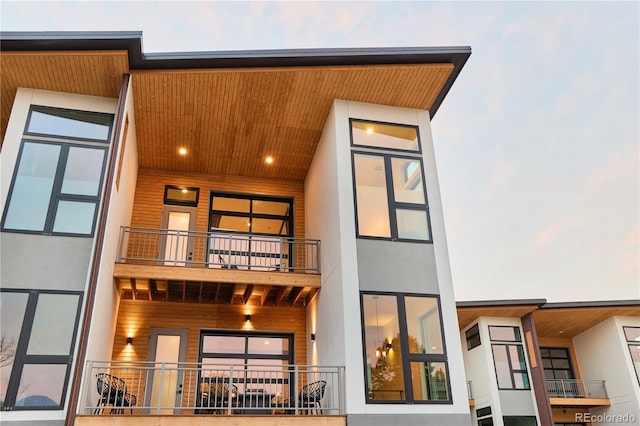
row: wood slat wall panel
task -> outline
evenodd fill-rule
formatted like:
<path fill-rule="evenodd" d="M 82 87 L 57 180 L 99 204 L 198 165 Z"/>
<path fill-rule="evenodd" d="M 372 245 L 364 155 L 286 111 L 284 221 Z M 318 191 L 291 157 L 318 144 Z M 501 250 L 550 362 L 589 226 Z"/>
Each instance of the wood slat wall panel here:
<path fill-rule="evenodd" d="M 149 348 L 150 331 L 152 327 L 188 329 L 186 362 L 197 362 L 198 358 L 200 333 L 203 330 L 246 330 L 245 314 L 251 313 L 250 331 L 268 331 L 294 334 L 294 363 L 306 365 L 307 353 L 306 308 L 283 308 L 264 306 L 251 306 L 211 304 L 213 305 L 121 300 L 119 309 L 114 339 L 112 359 L 122 361 L 146 361 Z M 127 381 L 127 389 L 144 389 L 144 378 L 131 373 L 127 378 L 125 374 L 118 373 Z M 195 386 L 185 386 L 185 401 L 194 401 L 195 393 Z M 133 343 L 130 347 L 126 343 L 127 337 L 133 337 Z"/>
<path fill-rule="evenodd" d="M 208 227 L 209 197 L 211 190 L 220 191 L 290 197 L 294 198 L 294 238 L 304 238 L 304 182 L 293 181 L 256 179 L 239 176 L 208 175 L 192 173 L 188 174 L 163 170 L 141 169 L 139 170 L 132 216 L 132 226 L 160 228 L 163 205 L 165 185 L 173 185 L 195 187 L 200 188 L 200 196 L 197 211 L 196 231 L 206 232 Z"/>

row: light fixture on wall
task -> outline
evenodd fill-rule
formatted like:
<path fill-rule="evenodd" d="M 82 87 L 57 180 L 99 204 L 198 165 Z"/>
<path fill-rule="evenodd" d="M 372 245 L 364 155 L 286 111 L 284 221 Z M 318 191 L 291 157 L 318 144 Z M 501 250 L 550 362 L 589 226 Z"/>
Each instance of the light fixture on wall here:
<path fill-rule="evenodd" d="M 392 349 L 392 345 L 390 341 L 385 340 L 385 344 L 384 345 L 387 352 L 391 349 Z"/>
<path fill-rule="evenodd" d="M 127 345 L 132 345 L 133 343 L 133 337 L 127 337 L 126 342 Z"/>
<path fill-rule="evenodd" d="M 316 334 L 315 333 L 311 333 L 310 336 L 310 340 L 313 342 L 315 342 L 316 338 Z"/>
<path fill-rule="evenodd" d="M 251 314 L 246 314 L 245 317 L 245 321 L 247 322 L 251 322 L 251 318 L 252 320 Z"/>

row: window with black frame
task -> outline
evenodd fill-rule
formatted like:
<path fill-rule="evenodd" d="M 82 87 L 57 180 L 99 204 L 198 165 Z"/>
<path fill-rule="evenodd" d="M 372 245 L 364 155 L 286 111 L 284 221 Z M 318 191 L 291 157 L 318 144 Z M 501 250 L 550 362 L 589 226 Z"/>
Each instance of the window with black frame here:
<path fill-rule="evenodd" d="M 293 334 L 286 334 L 255 332 L 232 332 L 211 330 L 201 332 L 199 355 L 199 361 L 202 365 L 199 381 L 199 406 L 217 410 L 225 407 L 230 402 L 238 406 L 254 408 L 270 407 L 273 399 L 292 394 L 288 386 L 292 383 L 293 370 L 289 366 L 294 362 Z M 250 410 L 255 414 L 256 410 Z"/>
<path fill-rule="evenodd" d="M 352 155 L 357 235 L 363 237 L 408 241 L 431 242 L 431 233 L 429 211 L 426 193 L 424 174 L 417 126 L 411 126 L 351 119 Z M 368 149 L 363 151 L 359 147 Z"/>
<path fill-rule="evenodd" d="M 2 230 L 29 233 L 80 236 L 93 236 L 97 210 L 100 199 L 107 151 L 110 139 L 113 115 L 38 106 L 32 106 L 30 111 L 9 192 L 7 204 L 2 218 Z"/>
<path fill-rule="evenodd" d="M 638 381 L 640 384 L 640 327 L 623 327 L 623 329 L 630 353 Z"/>
<path fill-rule="evenodd" d="M 293 252 L 290 240 L 293 230 L 293 199 L 289 198 L 262 196 L 250 194 L 239 194 L 211 192 L 209 226 L 210 233 L 209 252 L 209 267 L 270 271 L 279 270 L 291 270 L 293 266 Z"/>
<path fill-rule="evenodd" d="M 0 378 L 0 405 L 2 410 L 29 410 L 38 409 L 59 410 L 63 408 L 71 366 L 71 358 L 74 348 L 82 296 L 82 292 L 23 290 L 1 289 L 0 294 Z"/>
<path fill-rule="evenodd" d="M 492 350 L 497 380 L 499 389 L 506 389 L 529 390 L 530 386 L 521 335 L 520 328 L 512 326 L 489 326 L 489 334 L 492 345 Z"/>
<path fill-rule="evenodd" d="M 429 296 L 402 294 L 374 293 L 364 292 L 361 296 L 365 363 L 366 393 L 368 403 L 387 403 L 391 402 L 416 403 L 451 403 L 447 358 L 442 331 L 439 300 L 436 296 Z"/>

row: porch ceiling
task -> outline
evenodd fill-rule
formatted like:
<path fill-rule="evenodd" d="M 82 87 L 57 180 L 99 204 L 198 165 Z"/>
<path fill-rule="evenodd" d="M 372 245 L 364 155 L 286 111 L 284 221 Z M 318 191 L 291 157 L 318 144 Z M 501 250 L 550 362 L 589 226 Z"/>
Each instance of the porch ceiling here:
<path fill-rule="evenodd" d="M 261 306 L 305 307 L 319 291 L 320 283 L 320 275 L 299 273 L 244 271 L 198 268 L 185 268 L 181 267 L 133 265 L 116 263 L 114 271 L 114 277 L 119 294 L 124 299 L 133 300 L 180 302 L 184 303 L 233 304 Z"/>
<path fill-rule="evenodd" d="M 133 89 L 135 123 L 140 167 L 176 171 L 301 181 L 305 178 L 333 100 L 339 99 L 428 110 L 433 116 L 471 53 L 468 47 L 437 48 L 328 49 L 182 53 L 144 55 L 141 50 L 141 33 L 111 33 L 2 33 L 0 62 L 3 76 L 1 84 L 0 122 L 3 141 L 17 87 L 23 87 L 116 98 L 123 74 L 130 73 Z M 267 165 L 264 160 L 267 155 L 274 157 L 273 164 Z M 179 156 L 177 152 L 182 147 L 187 149 L 187 156 Z"/>

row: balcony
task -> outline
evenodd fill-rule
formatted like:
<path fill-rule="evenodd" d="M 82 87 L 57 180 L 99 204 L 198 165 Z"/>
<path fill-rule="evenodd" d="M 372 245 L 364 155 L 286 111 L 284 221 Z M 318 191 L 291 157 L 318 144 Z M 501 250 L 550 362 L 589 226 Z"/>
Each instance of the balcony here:
<path fill-rule="evenodd" d="M 122 227 L 114 273 L 121 296 L 126 299 L 163 300 L 177 299 L 182 302 L 195 301 L 203 303 L 249 304 L 283 306 L 305 305 L 315 294 L 320 286 L 320 240 L 221 232 L 199 232 L 154 228 Z"/>
<path fill-rule="evenodd" d="M 546 379 L 547 389 L 551 405 L 570 406 L 583 406 L 587 407 L 600 406 L 607 406 L 611 404 L 606 391 L 605 382 L 601 380 L 554 379 Z"/>
<path fill-rule="evenodd" d="M 141 424 L 148 422 L 152 424 L 204 424 L 216 418 L 216 424 L 225 424 L 223 419 L 235 425 L 246 424 L 255 426 L 255 416 L 262 416 L 261 424 L 309 424 L 344 425 L 344 368 L 294 365 L 232 365 L 189 363 L 159 363 L 114 361 L 108 362 L 88 361 L 79 415 L 75 424 L 123 424 L 123 416 L 132 417 L 127 422 Z"/>

